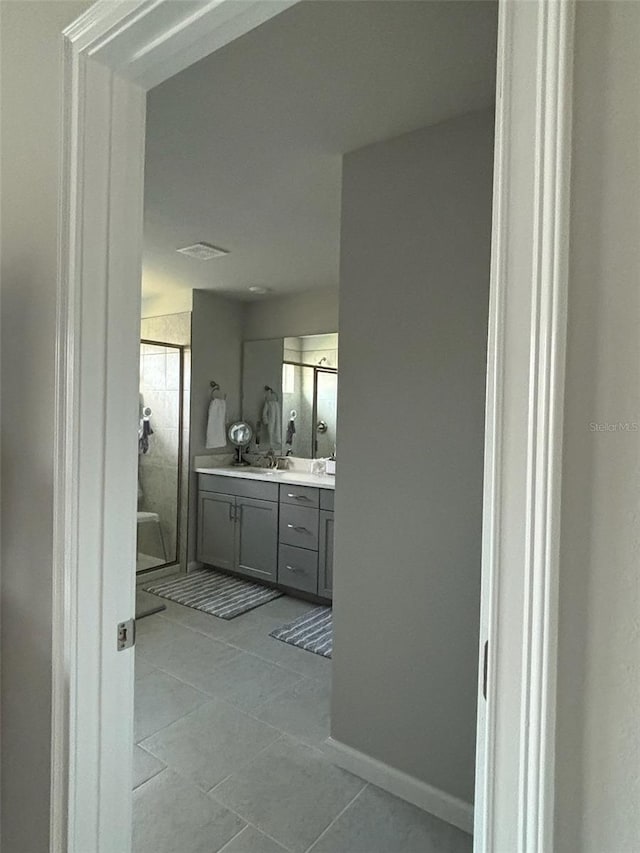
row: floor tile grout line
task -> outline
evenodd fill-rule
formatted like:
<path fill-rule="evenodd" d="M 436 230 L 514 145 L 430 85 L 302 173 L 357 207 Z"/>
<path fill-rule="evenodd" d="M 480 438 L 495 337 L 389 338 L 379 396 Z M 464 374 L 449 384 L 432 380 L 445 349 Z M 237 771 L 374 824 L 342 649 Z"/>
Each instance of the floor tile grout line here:
<path fill-rule="evenodd" d="M 282 735 L 287 734 L 276 726 L 261 719 L 255 716 L 249 711 L 236 705 L 222 697 L 218 697 L 207 693 L 195 687 L 190 683 L 185 681 L 172 673 L 162 669 L 158 668 L 159 671 L 201 694 L 205 698 L 201 704 L 181 715 L 171 722 L 152 733 L 146 736 L 142 740 L 134 742 L 138 745 L 142 745 L 143 741 L 154 736 L 174 724 L 196 712 L 204 705 L 214 702 L 221 703 L 236 712 L 239 712 L 251 718 L 254 722 L 258 722 L 274 730 Z"/>
<path fill-rule="evenodd" d="M 281 841 L 280 841 L 268 834 L 265 830 L 260 828 L 234 809 L 227 805 L 212 794 L 210 794 L 211 798 L 218 804 L 246 823 L 247 827 L 250 827 L 266 837 L 277 845 L 281 847 L 289 853 L 295 853 Z M 218 851 L 218 853 L 222 853 L 222 851 Z"/>
<path fill-rule="evenodd" d="M 237 833 L 223 845 L 223 847 L 218 850 L 217 853 L 222 853 L 237 839 L 246 831 L 249 825 L 245 823 L 245 826 L 242 827 L 238 833 Z"/>
<path fill-rule="evenodd" d="M 257 716 L 254 712 L 269 701 L 276 698 L 276 694 L 270 697 L 251 711 L 234 704 L 225 698 L 206 693 L 189 682 L 185 681 L 173 673 L 158 667 L 158 671 L 170 677 L 201 694 L 206 699 L 202 703 L 156 731 L 135 742 L 136 745 L 140 745 L 146 740 L 154 736 L 167 728 L 192 714 L 204 705 L 213 702 L 222 703 L 235 711 L 243 714 L 255 721 L 273 729 L 282 736 L 286 736 L 315 749 L 316 747 L 299 736 L 283 730 Z M 315 680 L 302 675 L 293 685 L 283 689 L 282 694 L 300 682 L 303 678 L 309 681 Z M 291 674 L 297 674 L 292 671 Z"/>
<path fill-rule="evenodd" d="M 288 691 L 300 685 L 302 681 L 314 681 L 306 676 L 301 675 L 291 670 L 286 670 L 289 674 L 297 676 L 297 679 L 291 684 L 283 688 L 279 689 L 258 704 L 253 710 L 254 713 L 259 711 L 265 705 L 272 701 L 274 701 L 284 695 Z"/>
<path fill-rule="evenodd" d="M 335 824 L 359 798 L 369 785 L 369 783 L 364 782 L 363 786 L 359 791 L 320 834 L 307 849 L 304 853 L 312 853 L 313 849 L 318 843 L 330 830 Z"/>
<path fill-rule="evenodd" d="M 245 768 L 250 764 L 263 752 L 287 735 L 275 727 L 269 726 L 275 733 L 274 739 L 245 761 L 243 761 L 221 780 L 210 788 L 206 789 L 202 788 L 199 784 L 169 763 L 155 753 L 148 747 L 144 747 L 152 756 L 165 763 L 172 771 L 176 773 L 199 789 L 203 794 L 208 795 L 216 788 L 237 772 Z M 177 722 L 190 715 L 187 714 L 173 722 Z M 215 701 L 223 701 L 221 700 L 212 700 Z"/>
<path fill-rule="evenodd" d="M 151 782 L 159 776 L 169 770 L 171 772 L 176 772 L 166 764 L 161 770 L 135 788 L 132 789 L 132 797 L 134 792 L 140 791 Z"/>
<path fill-rule="evenodd" d="M 165 770 L 168 769 L 168 765 L 163 762 L 164 766 L 162 767 L 142 782 L 136 786 L 132 786 L 132 793 L 138 790 L 144 786 L 148 782 L 149 782 Z M 157 756 L 153 756 L 153 757 L 157 759 Z"/>
<path fill-rule="evenodd" d="M 217 797 L 215 795 L 215 791 L 240 771 L 246 769 L 266 751 L 281 741 L 287 736 L 282 733 L 280 733 L 278 737 L 262 748 L 254 755 L 229 772 L 224 778 L 215 784 L 205 792 L 208 796 L 212 796 L 218 801 Z"/>
<path fill-rule="evenodd" d="M 169 672 L 158 668 L 158 671 L 173 678 L 180 683 L 194 690 L 205 697 L 203 702 L 156 731 L 151 733 L 135 743 L 157 759 L 163 761 L 149 746 L 142 746 L 146 741 L 193 714 L 207 704 L 213 703 L 221 703 L 259 723 L 272 729 L 278 733 L 278 737 L 274 740 L 272 744 L 285 737 L 290 739 L 317 752 L 326 760 L 332 764 L 320 746 L 305 740 L 300 736 L 284 730 L 258 717 L 253 713 L 237 706 L 223 698 L 213 696 L 202 691 Z M 226 777 L 224 781 L 236 772 L 235 770 Z M 259 753 L 248 761 L 253 761 Z M 243 763 L 243 768 L 247 763 Z"/>
<path fill-rule="evenodd" d="M 306 673 L 302 673 L 278 662 L 265 657 L 252 650 L 244 648 L 233 643 L 232 639 L 228 639 L 208 634 L 196 628 L 190 626 L 163 614 L 158 614 L 162 620 L 178 626 L 199 635 L 227 646 L 233 649 L 250 654 L 259 659 L 290 672 L 294 672 L 303 677 L 307 677 L 316 680 L 321 680 L 321 676 L 311 676 Z M 304 654 L 313 654 L 313 653 L 303 649 L 296 649 Z M 315 655 L 325 660 L 330 660 L 321 656 Z M 252 628 L 246 630 L 254 630 L 253 626 Z M 265 636 L 269 638 L 269 633 Z M 140 652 L 144 655 L 144 651 Z"/>
<path fill-rule="evenodd" d="M 283 665 L 264 656 L 253 650 L 246 649 L 229 642 L 226 644 L 233 648 L 239 649 L 249 654 L 252 654 L 259 659 L 291 671 L 297 672 L 304 677 L 308 677 L 314 680 L 320 680 L 320 677 L 309 676 L 305 673 L 301 673 L 297 670 L 293 670 L 289 667 Z M 314 653 L 301 649 L 297 650 L 304 654 L 312 654 Z M 296 647 L 288 646 L 292 649 Z M 321 658 L 325 660 L 329 660 L 331 659 Z M 317 655 L 314 657 L 321 657 Z"/>
<path fill-rule="evenodd" d="M 254 658 L 262 663 L 266 663 L 287 674 L 296 677 L 295 684 L 304 679 L 311 681 L 319 680 L 299 673 L 299 672 L 264 659 L 253 653 L 239 648 L 235 646 L 227 646 L 238 653 L 233 656 L 229 659 L 215 665 L 210 674 L 215 675 L 219 669 L 232 664 L 244 655 Z M 200 692 L 215 698 L 220 698 L 206 691 L 181 677 L 166 669 L 161 666 L 155 665 L 156 670 L 161 671 L 168 675 Z M 293 686 L 293 684 L 278 690 L 259 704 L 261 705 Z"/>
<path fill-rule="evenodd" d="M 136 748 L 140 749 L 152 758 L 160 762 L 163 766 L 138 785 L 132 786 L 132 792 L 137 790 L 149 781 L 150 781 L 170 766 L 166 762 L 143 747 L 138 743 L 134 743 L 134 752 Z"/>

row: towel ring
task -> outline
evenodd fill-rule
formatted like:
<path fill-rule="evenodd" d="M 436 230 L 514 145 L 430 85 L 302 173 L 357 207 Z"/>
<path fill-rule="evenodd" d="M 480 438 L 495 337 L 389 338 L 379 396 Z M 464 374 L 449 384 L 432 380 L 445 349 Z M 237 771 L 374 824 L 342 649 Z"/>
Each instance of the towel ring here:
<path fill-rule="evenodd" d="M 278 401 L 278 396 L 274 389 L 267 385 L 264 386 L 265 395 L 265 399 L 274 401 Z"/>
<path fill-rule="evenodd" d="M 297 417 L 297 411 L 294 409 L 292 409 L 290 413 L 289 419 L 294 422 Z"/>
<path fill-rule="evenodd" d="M 210 384 L 210 400 L 219 399 L 226 399 L 226 394 L 221 394 L 220 397 L 215 397 L 216 394 L 221 392 L 220 385 L 216 382 L 212 380 L 209 384 Z"/>

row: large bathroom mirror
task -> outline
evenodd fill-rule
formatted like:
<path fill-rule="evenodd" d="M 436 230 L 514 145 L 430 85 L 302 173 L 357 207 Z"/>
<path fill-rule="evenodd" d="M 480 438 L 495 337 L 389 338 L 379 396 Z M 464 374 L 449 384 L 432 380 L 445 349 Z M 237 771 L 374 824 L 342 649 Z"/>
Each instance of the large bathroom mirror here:
<path fill-rule="evenodd" d="M 184 347 L 152 340 L 142 340 L 140 352 L 140 385 L 138 434 L 139 453 L 138 460 L 137 561 L 138 572 L 177 562 L 178 557 L 180 522 L 179 515 L 181 480 L 183 404 Z"/>
<path fill-rule="evenodd" d="M 243 418 L 253 425 L 255 434 L 251 450 L 258 453 L 272 452 L 306 458 L 326 458 L 335 454 L 336 444 L 338 364 L 338 333 L 332 333 L 245 342 L 243 372 Z"/>

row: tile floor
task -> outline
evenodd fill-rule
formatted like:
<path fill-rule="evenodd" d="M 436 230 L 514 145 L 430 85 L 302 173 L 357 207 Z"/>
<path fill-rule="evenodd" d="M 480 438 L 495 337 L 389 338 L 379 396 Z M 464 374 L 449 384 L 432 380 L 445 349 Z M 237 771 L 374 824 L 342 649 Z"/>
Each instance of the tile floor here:
<path fill-rule="evenodd" d="M 270 631 L 311 608 L 306 603 L 285 596 L 229 622 L 167 601 L 167 610 L 139 621 L 137 642 L 134 768 L 134 853 L 471 853 L 471 837 L 334 766 L 324 756 L 320 746 L 329 734 L 331 661 L 268 637 Z"/>

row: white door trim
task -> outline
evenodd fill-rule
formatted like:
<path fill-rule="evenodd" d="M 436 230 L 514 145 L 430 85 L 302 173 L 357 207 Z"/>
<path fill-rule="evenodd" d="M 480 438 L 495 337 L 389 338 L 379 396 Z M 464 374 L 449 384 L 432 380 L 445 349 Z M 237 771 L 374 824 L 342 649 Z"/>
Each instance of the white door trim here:
<path fill-rule="evenodd" d="M 488 671 L 486 703 L 479 699 L 474 837 L 476 850 L 536 853 L 553 849 L 555 724 L 560 510 L 568 265 L 574 2 L 570 0 L 538 0 L 537 4 L 502 3 L 500 7 L 492 249 L 485 458 L 483 558 L 479 693 L 482 697 L 485 665 Z"/>
<path fill-rule="evenodd" d="M 154 0 L 101 0 L 64 32 L 64 92 L 57 333 L 55 505 L 51 852 L 60 853 L 125 853 L 130 849 L 131 799 L 130 790 L 133 653 L 116 651 L 115 625 L 134 611 L 135 522 L 137 377 L 129 369 L 137 358 L 145 91 L 293 4 L 294 0 L 208 0 L 187 4 Z M 479 702 L 475 849 L 482 852 L 512 849 L 528 853 L 552 849 L 557 560 L 564 358 L 573 3 L 568 0 L 523 3 L 501 0 L 487 423 L 482 624 L 482 640 L 489 638 L 489 703 Z M 514 847 L 500 846 L 505 837 L 515 841 Z"/>

